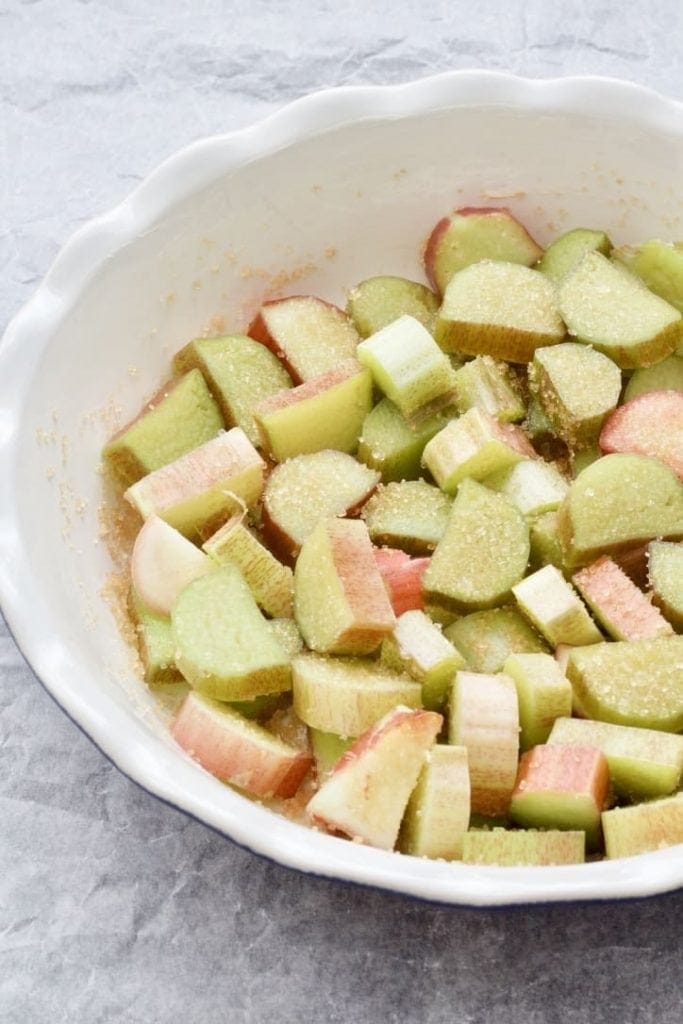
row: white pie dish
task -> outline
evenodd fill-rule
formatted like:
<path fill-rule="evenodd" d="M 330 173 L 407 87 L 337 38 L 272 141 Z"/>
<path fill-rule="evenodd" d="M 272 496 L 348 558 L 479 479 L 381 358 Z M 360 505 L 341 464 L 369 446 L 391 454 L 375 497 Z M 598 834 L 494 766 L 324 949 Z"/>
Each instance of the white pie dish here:
<path fill-rule="evenodd" d="M 29 663 L 58 703 L 122 771 L 153 793 L 258 853 L 301 870 L 449 903 L 481 905 L 644 896 L 683 885 L 683 846 L 619 861 L 560 868 L 478 868 L 421 860 L 367 848 L 303 828 L 246 799 L 209 776 L 175 746 L 148 692 L 131 670 L 130 655 L 101 591 L 111 564 L 99 535 L 98 510 L 104 500 L 98 471 L 100 446 L 112 430 L 112 409 L 128 419 L 165 376 L 173 352 L 221 315 L 228 329 L 242 328 L 265 294 L 311 292 L 340 301 L 343 287 L 377 272 L 419 277 L 420 243 L 439 216 L 459 205 L 509 205 L 543 242 L 565 226 L 604 226 L 618 243 L 652 236 L 683 237 L 680 178 L 683 167 L 683 106 L 634 85 L 596 78 L 533 81 L 475 71 L 451 73 L 404 86 L 339 89 L 313 94 L 245 131 L 200 141 L 167 160 L 123 204 L 83 228 L 64 248 L 37 293 L 9 325 L 0 347 L 0 596 L 4 616 Z"/>

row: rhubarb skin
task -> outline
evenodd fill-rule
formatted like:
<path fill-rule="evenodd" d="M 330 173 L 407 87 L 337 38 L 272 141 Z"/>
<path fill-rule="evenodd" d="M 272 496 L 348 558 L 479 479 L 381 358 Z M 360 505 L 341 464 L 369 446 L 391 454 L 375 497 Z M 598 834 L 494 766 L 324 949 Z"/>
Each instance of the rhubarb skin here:
<path fill-rule="evenodd" d="M 374 548 L 373 553 L 374 559 L 388 593 L 394 615 L 397 617 L 410 610 L 422 610 L 424 606 L 423 589 L 423 577 L 431 561 L 429 557 L 412 558 L 401 550 L 389 548 Z"/>
<path fill-rule="evenodd" d="M 614 640 L 632 641 L 673 634 L 673 628 L 628 577 L 609 556 L 603 556 L 594 563 L 573 576 L 573 582 L 600 623 Z"/>

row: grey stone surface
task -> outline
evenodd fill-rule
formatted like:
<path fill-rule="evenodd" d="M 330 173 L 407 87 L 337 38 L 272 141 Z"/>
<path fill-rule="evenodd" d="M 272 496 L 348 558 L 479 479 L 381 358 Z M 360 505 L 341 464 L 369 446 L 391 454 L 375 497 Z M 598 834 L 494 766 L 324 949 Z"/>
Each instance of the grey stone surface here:
<path fill-rule="evenodd" d="M 683 892 L 648 901 L 490 911 L 446 909 L 302 876 L 263 862 L 151 797 L 120 775 L 51 701 L 32 675 L 0 622 L 0 1021 L 4 1024 L 157 1024 L 178 1019 L 205 1024 L 328 1022 L 496 1024 L 673 1024 L 683 1018 L 680 944 Z M 0 0 L 0 328 L 30 294 L 63 241 L 80 223 L 117 201 L 162 158 L 194 138 L 244 125 L 310 89 L 341 83 L 398 82 L 453 67 L 486 66 L 538 76 L 589 73 L 623 76 L 682 97 L 683 8 L 678 0 L 560 4 L 542 0 L 359 2 L 259 0 L 241 4 L 211 0 Z"/>

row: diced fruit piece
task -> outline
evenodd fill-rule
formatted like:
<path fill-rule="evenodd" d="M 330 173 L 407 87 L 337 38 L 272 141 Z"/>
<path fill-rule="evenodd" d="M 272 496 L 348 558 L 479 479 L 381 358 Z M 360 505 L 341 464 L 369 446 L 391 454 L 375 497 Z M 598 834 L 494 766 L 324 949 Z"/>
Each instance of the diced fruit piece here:
<path fill-rule="evenodd" d="M 267 399 L 255 408 L 254 414 L 266 448 L 273 459 L 280 462 L 301 454 L 331 449 L 349 453 L 355 453 L 364 420 L 372 406 L 372 376 L 354 360 L 349 360 L 319 377 L 311 378 L 305 383 Z"/>
<path fill-rule="evenodd" d="M 380 472 L 384 482 L 414 479 L 420 476 L 422 453 L 427 442 L 447 424 L 446 414 L 437 414 L 414 425 L 409 425 L 395 404 L 384 398 L 369 413 L 364 422 L 356 456 L 368 466 Z"/>
<path fill-rule="evenodd" d="M 243 523 L 243 513 L 234 516 L 203 544 L 204 550 L 216 564 L 224 565 L 230 562 L 239 568 L 260 608 L 270 617 L 291 617 L 293 613 L 293 574 L 291 569 L 281 564 L 272 554 Z"/>
<path fill-rule="evenodd" d="M 212 397 L 200 371 L 195 369 L 176 381 L 165 385 L 150 401 L 134 420 L 115 434 L 103 449 L 103 456 L 115 469 L 124 482 L 129 485 L 213 438 L 223 428 L 223 420 L 219 409 Z"/>
<path fill-rule="evenodd" d="M 565 233 L 555 239 L 545 252 L 537 265 L 537 269 L 544 274 L 557 285 L 573 270 L 587 253 L 595 251 L 609 257 L 612 248 L 610 240 L 604 232 L 582 228 L 576 228 Z"/>
<path fill-rule="evenodd" d="M 621 390 L 621 372 L 612 360 L 587 346 L 573 342 L 566 342 L 555 346 L 537 349 L 530 367 L 530 381 L 532 389 L 538 397 L 556 435 L 562 438 L 571 449 L 587 447 L 596 442 L 605 419 L 616 408 Z"/>
<path fill-rule="evenodd" d="M 467 830 L 470 816 L 470 784 L 468 767 L 467 750 L 464 746 L 435 745 L 430 750 L 407 806 L 400 834 L 400 847 L 403 852 L 416 856 L 449 860 L 460 859 L 464 834 Z"/>
<path fill-rule="evenodd" d="M 537 459 L 525 459 L 506 469 L 497 472 L 487 477 L 484 481 L 486 486 L 506 496 L 520 511 L 526 518 L 531 520 L 544 513 L 558 509 L 568 490 L 568 483 L 556 467 L 550 463 Z"/>
<path fill-rule="evenodd" d="M 292 659 L 303 650 L 304 646 L 303 639 L 296 624 L 292 618 L 274 618 L 267 623 L 276 639 L 287 655 Z"/>
<path fill-rule="evenodd" d="M 584 343 L 592 345 L 623 368 L 635 368 L 655 363 L 674 352 L 683 331 L 681 315 L 674 307 L 649 291 L 638 278 L 619 268 L 598 252 L 589 252 L 561 283 L 559 289 L 559 309 L 571 336 Z"/>
<path fill-rule="evenodd" d="M 683 393 L 671 390 L 647 393 L 631 400 L 612 413 L 604 425 L 600 434 L 600 447 L 607 452 L 628 452 L 650 456 L 658 459 L 670 467 L 679 477 L 683 479 Z"/>
<path fill-rule="evenodd" d="M 410 610 L 419 610 L 423 608 L 423 579 L 430 562 L 429 558 L 412 558 L 401 550 L 388 548 L 374 548 L 375 561 L 385 586 L 395 615 L 398 616 Z"/>
<path fill-rule="evenodd" d="M 651 366 L 639 369 L 634 372 L 629 380 L 624 393 L 624 401 L 628 402 L 640 395 L 652 392 L 670 390 L 683 392 L 683 357 L 672 355 Z"/>
<path fill-rule="evenodd" d="M 431 553 L 442 536 L 449 518 L 452 503 L 450 498 L 438 489 L 422 480 L 391 483 L 379 489 L 364 507 L 362 515 L 372 540 L 376 544 L 399 548 L 410 554 L 418 555 Z"/>
<path fill-rule="evenodd" d="M 239 570 L 231 564 L 219 568 L 192 583 L 182 591 L 171 612 L 176 648 L 176 664 L 192 687 L 207 696 L 226 701 L 247 700 L 263 694 L 270 694 L 291 688 L 290 660 L 268 626 Z"/>
<path fill-rule="evenodd" d="M 210 531 L 229 515 L 257 502 L 263 489 L 265 463 L 240 428 L 233 428 L 210 441 L 144 477 L 126 491 L 125 497 L 138 511 L 144 520 L 155 514 L 187 536 L 200 536 L 203 531 Z"/>
<path fill-rule="evenodd" d="M 359 736 L 397 705 L 406 705 L 413 708 L 421 708 L 421 686 L 408 676 L 390 672 L 375 662 L 341 658 L 328 658 L 307 654 L 294 659 L 292 665 L 294 710 L 301 720 L 313 729 L 333 733 L 342 738 Z"/>
<path fill-rule="evenodd" d="M 443 634 L 440 628 L 420 610 L 404 612 L 398 619 L 393 633 L 382 642 L 381 661 L 387 668 L 407 673 L 422 684 L 422 705 L 431 710 L 440 710 L 445 702 L 456 671 L 465 666 L 465 661 L 461 654 Z"/>
<path fill-rule="evenodd" d="M 361 337 L 366 338 L 382 329 L 403 315 L 409 315 L 417 320 L 431 332 L 439 305 L 439 298 L 424 285 L 404 278 L 392 276 L 378 276 L 363 281 L 352 289 L 348 296 L 347 311 Z"/>
<path fill-rule="evenodd" d="M 571 685 L 555 660 L 549 653 L 519 653 L 510 655 L 504 663 L 503 672 L 514 680 L 517 692 L 520 724 L 520 747 L 524 751 L 547 741 L 555 720 L 572 714 L 572 694 Z"/>
<path fill-rule="evenodd" d="M 562 643 L 580 645 L 599 643 L 603 638 L 574 590 L 555 566 L 546 565 L 511 588 L 521 610 L 552 646 Z"/>
<path fill-rule="evenodd" d="M 671 469 L 656 459 L 632 454 L 612 454 L 599 459 L 583 470 L 570 487 L 569 492 L 558 513 L 558 524 L 567 566 L 577 568 L 590 563 L 603 554 L 614 555 L 620 551 L 633 548 L 654 538 L 673 539 L 683 536 L 683 486 Z"/>
<path fill-rule="evenodd" d="M 432 712 L 396 707 L 361 736 L 336 764 L 332 773 L 309 802 L 307 808 L 314 822 L 334 832 L 341 832 L 353 839 L 382 849 L 391 850 L 395 845 L 401 821 L 410 795 L 416 784 L 427 753 L 433 744 L 442 724 L 441 716 Z"/>
<path fill-rule="evenodd" d="M 648 547 L 649 579 L 655 604 L 659 607 L 678 632 L 683 631 L 683 544 L 675 544 L 663 541 L 652 541 Z"/>
<path fill-rule="evenodd" d="M 272 717 L 275 712 L 282 709 L 290 703 L 290 694 L 286 692 L 272 694 L 265 694 L 246 701 L 231 701 L 228 706 L 245 718 L 252 720 L 266 721 Z"/>
<path fill-rule="evenodd" d="M 553 345 L 564 338 L 566 331 L 557 309 L 556 291 L 551 282 L 538 272 L 516 264 L 485 261 L 466 268 L 455 275 L 447 286 L 437 321 L 435 336 L 438 343 L 445 351 L 458 351 L 472 355 L 484 354 L 517 363 L 530 362 L 537 347 Z"/>
<path fill-rule="evenodd" d="M 337 516 L 351 516 L 359 512 L 380 481 L 377 473 L 361 465 L 347 454 L 331 449 L 295 457 L 275 467 L 269 477 L 265 487 L 263 499 L 263 530 L 266 540 L 279 557 L 288 562 L 295 560 L 303 543 L 320 521 Z"/>
<path fill-rule="evenodd" d="M 573 576 L 573 582 L 598 621 L 610 636 L 617 640 L 635 640 L 672 634 L 673 629 L 646 597 L 608 555 L 602 557 Z"/>
<path fill-rule="evenodd" d="M 445 628 L 444 634 L 464 657 L 467 664 L 474 672 L 487 674 L 500 672 L 508 656 L 515 652 L 525 653 L 546 652 L 547 648 L 544 642 L 521 615 L 514 608 L 497 608 L 464 616 Z"/>
<path fill-rule="evenodd" d="M 683 736 L 669 735 L 656 730 L 642 729 L 576 718 L 563 717 L 556 720 L 547 742 L 551 744 L 588 746 L 600 749 L 606 755 L 612 786 L 618 795 L 637 800 L 667 795 L 677 789 L 683 773 Z"/>
<path fill-rule="evenodd" d="M 582 648 L 574 648 L 570 653 L 566 671 L 580 705 L 587 717 L 611 723 L 676 732 L 683 731 L 683 637 L 675 636 L 637 641 L 604 643 Z"/>
<path fill-rule="evenodd" d="M 494 473 L 506 469 L 525 458 L 535 458 L 536 453 L 521 429 L 511 424 L 501 423 L 481 409 L 473 408 L 457 419 L 451 421 L 426 444 L 423 454 L 422 462 L 430 471 L 441 488 L 448 493 L 454 494 L 462 480 L 468 478 L 482 480 Z"/>
<path fill-rule="evenodd" d="M 471 808 L 473 812 L 493 816 L 506 813 L 515 782 L 519 744 L 519 717 L 515 684 L 508 676 L 501 674 L 479 674 L 459 670 L 451 689 L 449 724 L 449 742 L 454 745 L 462 745 L 467 748 L 471 789 Z"/>
<path fill-rule="evenodd" d="M 482 866 L 541 866 L 583 863 L 585 859 L 585 833 L 581 831 L 541 831 L 525 829 L 513 830 L 495 828 L 489 831 L 469 831 L 462 839 L 462 861 L 466 864 Z"/>
<path fill-rule="evenodd" d="M 608 859 L 627 857 L 662 849 L 683 843 L 683 792 L 671 797 L 629 807 L 614 808 L 603 813 L 602 818 L 606 855 Z"/>
<path fill-rule="evenodd" d="M 294 296 L 265 302 L 247 331 L 250 336 L 267 347 L 281 360 L 296 384 L 319 377 L 337 368 L 341 363 L 354 357 L 359 336 L 349 317 L 337 307 L 313 296 Z"/>
<path fill-rule="evenodd" d="M 168 616 L 179 594 L 189 583 L 213 570 L 213 564 L 195 545 L 157 516 L 152 515 L 146 520 L 136 538 L 131 559 L 131 573 L 133 586 L 138 596 L 151 612 Z"/>
<path fill-rule="evenodd" d="M 329 519 L 321 522 L 304 542 L 295 567 L 294 605 L 296 621 L 308 647 L 319 652 L 331 654 L 367 654 L 373 652 L 394 628 L 395 618 L 383 581 L 374 559 L 373 550 L 365 524 L 360 521 Z"/>
<path fill-rule="evenodd" d="M 456 272 L 483 260 L 500 260 L 530 266 L 536 263 L 543 251 L 519 221 L 505 208 L 488 208 L 466 207 L 439 221 L 433 230 L 426 245 L 424 259 L 427 276 L 435 289 L 442 293 Z"/>
<path fill-rule="evenodd" d="M 649 289 L 683 313 L 683 245 L 679 242 L 666 242 L 658 240 L 650 240 L 639 246 L 623 246 L 614 251 L 613 257 L 627 267 L 631 272 L 639 277 Z"/>
<path fill-rule="evenodd" d="M 330 732 L 324 732 L 317 729 L 309 728 L 309 737 L 319 779 L 329 774 L 339 759 L 353 743 L 353 738 L 344 738 Z"/>
<path fill-rule="evenodd" d="M 559 534 L 558 515 L 556 511 L 551 511 L 536 517 L 530 525 L 530 559 L 532 567 L 537 568 L 550 564 L 562 570 L 564 557 L 563 548 Z"/>
<path fill-rule="evenodd" d="M 451 404 L 454 398 L 454 371 L 448 359 L 437 345 L 428 330 L 414 317 L 404 315 L 359 344 L 357 350 L 358 360 L 371 371 L 376 385 L 399 409 L 408 420 L 417 421 Z"/>
<path fill-rule="evenodd" d="M 456 406 L 461 414 L 471 408 L 478 407 L 499 420 L 506 422 L 520 421 L 524 418 L 526 410 L 517 385 L 507 365 L 484 355 L 476 357 L 457 370 L 455 375 L 456 397 Z"/>
<path fill-rule="evenodd" d="M 175 665 L 175 648 L 171 624 L 168 617 L 152 611 L 141 599 L 132 587 L 129 602 L 131 614 L 136 628 L 139 652 L 143 664 L 145 681 L 152 687 L 178 681 L 181 677 Z"/>
<path fill-rule="evenodd" d="M 247 720 L 230 707 L 197 693 L 190 693 L 186 698 L 173 724 L 172 733 L 179 745 L 195 760 L 216 777 L 260 797 L 276 796 L 286 798 L 294 795 L 312 763 L 310 755 L 289 746 L 255 723 Z"/>
<path fill-rule="evenodd" d="M 227 337 L 199 338 L 192 341 L 176 354 L 173 365 L 178 373 L 194 367 L 201 371 L 213 396 L 219 405 L 227 426 L 240 426 L 253 445 L 259 446 L 261 440 L 253 414 L 254 409 L 260 402 L 292 386 L 291 378 L 278 359 L 261 344 L 245 336 L 236 335 Z"/>
<path fill-rule="evenodd" d="M 426 598 L 449 609 L 465 612 L 489 608 L 502 603 L 509 597 L 511 589 L 523 576 L 529 558 L 529 539 L 528 528 L 522 515 L 508 499 L 491 491 L 472 480 L 466 480 L 460 485 L 446 530 L 433 555 L 425 574 L 423 584 Z"/>
<path fill-rule="evenodd" d="M 585 831 L 587 847 L 594 849 L 598 844 L 600 836 L 600 816 L 607 800 L 609 780 L 608 766 L 604 755 L 598 748 L 554 745 L 540 745 L 522 755 L 510 807 L 510 817 L 517 823 L 525 827 Z"/>

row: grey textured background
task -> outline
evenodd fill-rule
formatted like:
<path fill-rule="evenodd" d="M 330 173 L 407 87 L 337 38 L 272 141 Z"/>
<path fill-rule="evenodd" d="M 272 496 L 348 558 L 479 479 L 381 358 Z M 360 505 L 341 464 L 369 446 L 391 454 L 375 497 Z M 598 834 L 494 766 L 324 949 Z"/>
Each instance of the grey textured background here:
<path fill-rule="evenodd" d="M 304 877 L 261 861 L 142 792 L 118 773 L 49 699 L 20 657 L 0 620 L 0 1021 L 4 1024 L 117 1024 L 251 1022 L 448 1022 L 474 1024 L 672 1024 L 683 1019 L 681 949 L 683 893 L 648 901 L 481 912 L 445 909 Z M 398 0 L 366 3 L 186 0 L 0 0 L 0 328 L 28 297 L 64 240 L 80 223 L 114 203 L 167 154 L 200 136 L 244 125 L 306 91 L 336 83 L 399 82 L 454 67 L 485 66 L 533 75 L 599 73 L 630 78 L 682 98 L 683 7 L 679 0 L 557 3 L 544 0 L 482 2 Z"/>

